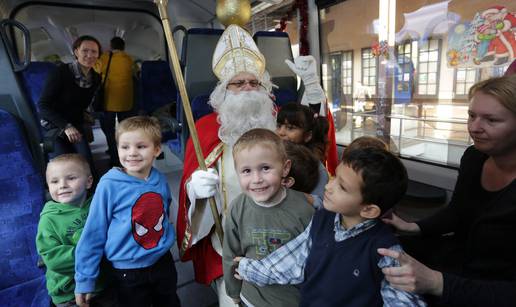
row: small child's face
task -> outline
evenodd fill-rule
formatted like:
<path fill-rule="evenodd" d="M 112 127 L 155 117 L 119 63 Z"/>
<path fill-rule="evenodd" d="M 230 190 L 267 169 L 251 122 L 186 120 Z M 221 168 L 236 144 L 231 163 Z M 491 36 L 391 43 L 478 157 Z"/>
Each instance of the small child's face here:
<path fill-rule="evenodd" d="M 81 165 L 73 161 L 64 161 L 60 162 L 52 162 L 47 165 L 46 177 L 51 197 L 55 202 L 71 204 L 72 205 L 79 205 L 86 200 L 87 191 L 92 185 L 93 180 L 91 176 L 87 174 L 87 173 Z"/>
<path fill-rule="evenodd" d="M 278 153 L 267 145 L 259 144 L 240 150 L 235 156 L 235 166 L 241 188 L 244 193 L 251 197 L 254 201 L 261 202 L 266 202 L 272 200 L 279 192 L 282 185 L 282 178 L 288 175 L 290 167 L 289 161 L 282 161 Z"/>
<path fill-rule="evenodd" d="M 298 144 L 304 144 L 310 141 L 311 133 L 307 133 L 301 128 L 286 122 L 281 124 L 277 123 L 276 133 L 280 136 L 281 139 L 292 142 Z"/>
<path fill-rule="evenodd" d="M 138 130 L 128 131 L 120 134 L 118 142 L 118 151 L 120 162 L 127 174 L 141 179 L 145 179 L 149 176 L 154 160 L 161 152 L 161 147 L 155 145 L 151 139 L 145 132 Z"/>
<path fill-rule="evenodd" d="M 330 211 L 342 214 L 342 215 L 352 217 L 359 216 L 363 206 L 363 201 L 361 189 L 363 184 L 362 177 L 351 168 L 341 162 L 336 169 L 336 176 L 328 182 L 328 183 L 325 187 L 325 191 L 323 203 L 324 208 Z"/>

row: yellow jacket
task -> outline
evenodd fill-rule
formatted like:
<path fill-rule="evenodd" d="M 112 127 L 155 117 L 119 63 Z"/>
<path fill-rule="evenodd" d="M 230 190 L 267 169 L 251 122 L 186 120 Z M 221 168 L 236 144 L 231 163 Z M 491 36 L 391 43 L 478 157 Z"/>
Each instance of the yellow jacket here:
<path fill-rule="evenodd" d="M 128 54 L 123 51 L 114 51 L 112 57 L 108 73 L 108 77 L 105 85 L 104 98 L 104 110 L 114 112 L 130 111 L 133 107 L 133 60 Z M 109 58 L 109 52 L 102 54 L 95 66 L 95 70 L 102 74 L 102 80 L 104 80 Z"/>

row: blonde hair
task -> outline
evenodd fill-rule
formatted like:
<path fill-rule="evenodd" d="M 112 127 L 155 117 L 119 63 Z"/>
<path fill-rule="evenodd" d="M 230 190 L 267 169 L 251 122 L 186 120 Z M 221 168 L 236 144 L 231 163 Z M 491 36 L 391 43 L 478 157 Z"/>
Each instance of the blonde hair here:
<path fill-rule="evenodd" d="M 234 158 L 240 152 L 245 149 L 258 145 L 266 146 L 277 153 L 281 160 L 283 162 L 287 160 L 287 156 L 285 146 L 283 142 L 279 136 L 274 132 L 270 130 L 261 128 L 256 128 L 248 131 L 243 134 L 236 142 L 233 147 L 232 151 Z"/>
<path fill-rule="evenodd" d="M 126 119 L 119 123 L 116 129 L 116 135 L 115 135 L 117 143 L 119 142 L 120 135 L 124 133 L 133 131 L 140 130 L 148 136 L 156 147 L 161 145 L 161 130 L 159 122 L 155 117 L 143 116 L 135 116 Z"/>
<path fill-rule="evenodd" d="M 516 74 L 506 76 L 493 78 L 482 81 L 477 83 L 470 88 L 468 97 L 470 101 L 476 93 L 479 92 L 493 97 L 499 102 L 507 109 L 511 111 L 516 116 Z"/>
<path fill-rule="evenodd" d="M 50 160 L 47 165 L 47 176 L 48 174 L 49 165 L 54 164 L 68 162 L 74 163 L 80 166 L 83 170 L 86 175 L 87 176 L 91 176 L 91 171 L 90 166 L 88 162 L 82 155 L 75 153 L 69 153 L 65 154 L 62 154 Z"/>

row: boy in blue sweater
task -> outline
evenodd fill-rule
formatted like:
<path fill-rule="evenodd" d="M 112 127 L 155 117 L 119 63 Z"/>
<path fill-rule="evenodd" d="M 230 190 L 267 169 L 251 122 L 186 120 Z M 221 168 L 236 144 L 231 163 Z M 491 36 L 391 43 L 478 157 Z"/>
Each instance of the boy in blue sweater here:
<path fill-rule="evenodd" d="M 236 277 L 258 285 L 279 284 L 301 284 L 300 291 L 301 295 L 300 306 L 368 306 L 427 306 L 417 295 L 395 289 L 386 281 L 381 268 L 399 265 L 392 258 L 380 256 L 377 252 L 378 248 L 387 248 L 402 251 L 398 241 L 389 228 L 379 220 L 380 216 L 398 202 L 405 192 L 407 185 L 407 173 L 400 160 L 386 150 L 375 148 L 364 148 L 350 151 L 337 168 L 336 175 L 326 186 L 323 203 L 324 208 L 316 212 L 310 224 L 303 233 L 262 260 L 254 260 L 246 258 L 234 258 L 238 265 Z"/>
<path fill-rule="evenodd" d="M 76 250 L 75 278 L 76 284 L 75 291 L 76 301 L 79 306 L 87 305 L 93 291 L 99 271 L 99 263 L 104 254 L 114 267 L 115 286 L 120 306 L 180 306 L 176 292 L 177 274 L 170 250 L 175 238 L 174 226 L 169 222 L 169 207 L 171 196 L 166 178 L 152 166 L 155 158 L 161 153 L 161 135 L 159 123 L 155 118 L 137 116 L 121 121 L 116 130 L 116 138 L 121 168 L 113 168 L 101 178 L 92 201 L 90 212 Z"/>

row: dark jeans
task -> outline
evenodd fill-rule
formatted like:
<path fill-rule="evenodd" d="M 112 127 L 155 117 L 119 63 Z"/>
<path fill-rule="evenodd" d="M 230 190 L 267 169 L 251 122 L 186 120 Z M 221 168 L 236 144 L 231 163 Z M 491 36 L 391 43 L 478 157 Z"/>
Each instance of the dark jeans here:
<path fill-rule="evenodd" d="M 114 274 L 117 290 L 118 302 L 120 306 L 135 307 L 145 307 L 149 306 L 156 307 L 179 307 L 180 303 L 176 292 L 177 280 L 177 274 L 171 253 L 167 251 L 156 263 L 149 267 L 140 269 L 114 269 Z"/>
<path fill-rule="evenodd" d="M 79 142 L 75 143 L 70 143 L 68 139 L 65 134 L 65 136 L 56 138 L 54 144 L 53 152 L 49 152 L 49 158 L 51 159 L 59 155 L 67 153 L 77 153 L 85 157 L 89 164 L 93 177 L 96 183 L 99 178 L 98 178 L 94 163 L 93 158 L 90 147 L 84 135 Z"/>
<path fill-rule="evenodd" d="M 108 152 L 110 156 L 110 161 L 112 165 L 120 165 L 117 150 L 115 135 L 115 130 L 116 120 L 118 117 L 118 122 L 135 115 L 133 111 L 121 112 L 112 112 L 106 111 L 102 113 L 99 119 L 102 131 L 105 134 L 108 147 Z"/>

